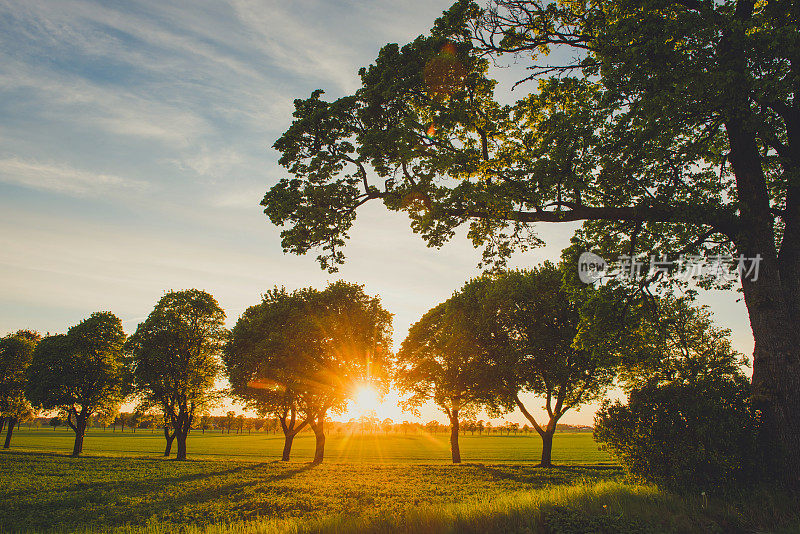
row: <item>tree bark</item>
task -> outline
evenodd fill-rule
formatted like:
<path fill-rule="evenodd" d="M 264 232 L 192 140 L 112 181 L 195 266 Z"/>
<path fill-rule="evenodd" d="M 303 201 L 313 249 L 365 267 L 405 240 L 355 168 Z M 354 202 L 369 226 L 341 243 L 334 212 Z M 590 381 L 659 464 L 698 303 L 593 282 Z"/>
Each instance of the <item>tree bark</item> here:
<path fill-rule="evenodd" d="M 282 460 L 287 462 L 290 460 L 290 456 L 294 435 L 293 433 L 285 433 L 285 441 L 282 456 Z"/>
<path fill-rule="evenodd" d="M 167 427 L 164 427 L 164 432 L 166 443 L 164 457 L 169 457 L 174 439 L 175 439 L 175 433 L 170 433 Z"/>
<path fill-rule="evenodd" d="M 87 420 L 85 408 L 81 413 L 75 413 L 76 422 L 73 427 L 75 434 L 75 438 L 72 457 L 79 457 L 82 452 Z"/>
<path fill-rule="evenodd" d="M 7 449 L 9 448 L 16 420 L 12 417 L 8 417 L 8 427 L 6 436 L 3 449 Z"/>
<path fill-rule="evenodd" d="M 179 407 L 178 414 L 173 423 L 175 437 L 177 441 L 177 449 L 176 460 L 183 461 L 187 459 L 187 439 L 190 431 L 193 418 L 194 406 L 190 404 L 188 405 L 184 404 Z"/>
<path fill-rule="evenodd" d="M 450 443 L 452 464 L 461 464 L 461 459 L 459 443 L 459 409 L 452 409 L 450 415 L 451 430 L 450 437 Z"/>
<path fill-rule="evenodd" d="M 182 431 L 176 431 L 175 436 L 177 440 L 177 451 L 176 460 L 183 461 L 187 459 L 187 434 Z"/>
<path fill-rule="evenodd" d="M 0 433 L 2 432 L 5 427 L 6 419 L 6 417 L 4 416 L 0 416 Z"/>
<path fill-rule="evenodd" d="M 311 423 L 312 430 L 314 431 L 315 437 L 315 452 L 313 464 L 322 464 L 324 457 L 325 436 L 324 431 L 324 414 L 319 416 L 316 420 Z"/>
<path fill-rule="evenodd" d="M 549 425 L 541 435 L 543 446 L 540 464 L 540 467 L 552 467 L 552 463 L 551 459 L 552 455 L 552 451 L 553 439 L 555 431 L 555 425 Z"/>
<path fill-rule="evenodd" d="M 752 387 L 753 404 L 761 412 L 761 456 L 767 463 L 766 468 L 793 485 L 800 485 L 800 347 L 800 342 L 791 311 L 796 310 L 799 303 L 790 301 L 796 294 L 798 273 L 786 266 L 794 261 L 800 242 L 799 234 L 792 230 L 798 222 L 794 218 L 798 213 L 787 213 L 789 232 L 784 235 L 781 251 L 781 260 L 786 264 L 782 270 L 774 237 L 774 220 L 770 208 L 770 201 L 756 137 L 737 116 L 726 122 L 726 131 L 731 149 L 729 158 L 735 175 L 739 198 L 746 200 L 741 203 L 741 229 L 735 240 L 738 253 L 748 258 L 761 257 L 757 280 L 753 274 L 742 273 L 742 286 L 754 340 Z"/>

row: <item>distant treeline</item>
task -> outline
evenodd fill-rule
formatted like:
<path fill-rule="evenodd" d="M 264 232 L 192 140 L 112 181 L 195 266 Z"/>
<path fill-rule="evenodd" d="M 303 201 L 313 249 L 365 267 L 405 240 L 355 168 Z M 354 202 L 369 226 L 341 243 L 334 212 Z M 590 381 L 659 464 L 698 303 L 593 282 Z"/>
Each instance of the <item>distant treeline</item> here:
<path fill-rule="evenodd" d="M 404 421 L 397 423 L 390 419 L 381 420 L 377 418 L 362 417 L 345 422 L 331 421 L 327 423 L 331 432 L 335 434 L 356 433 L 373 435 L 382 434 L 434 434 L 450 432 L 450 426 L 434 420 L 424 423 Z M 277 418 L 268 418 L 248 417 L 231 412 L 223 416 L 202 415 L 192 430 L 204 433 L 208 431 L 226 434 L 237 434 L 258 432 L 275 434 L 281 431 L 280 423 Z M 99 417 L 91 417 L 88 427 L 118 432 L 145 430 L 155 431 L 163 429 L 163 418 L 158 414 L 130 412 L 121 412 L 112 419 Z M 526 435 L 536 431 L 529 426 L 511 422 L 497 423 L 470 420 L 463 423 L 460 430 L 462 435 Z M 34 417 L 20 423 L 29 428 L 42 428 L 49 427 L 53 429 L 66 425 L 65 421 L 58 417 Z M 556 432 L 592 432 L 592 426 L 580 425 L 557 424 Z M 305 432 L 313 432 L 310 428 Z"/>

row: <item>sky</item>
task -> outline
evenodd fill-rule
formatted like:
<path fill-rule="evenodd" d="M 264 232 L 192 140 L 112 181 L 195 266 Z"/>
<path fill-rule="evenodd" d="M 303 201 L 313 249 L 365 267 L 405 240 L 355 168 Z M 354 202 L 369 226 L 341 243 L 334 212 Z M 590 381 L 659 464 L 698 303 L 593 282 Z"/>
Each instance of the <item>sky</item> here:
<path fill-rule="evenodd" d="M 267 189 L 285 175 L 271 146 L 291 122 L 292 102 L 321 87 L 331 99 L 356 90 L 359 67 L 368 65 L 386 42 L 405 43 L 425 32 L 450 1 L 419 0 L 283 1 L 258 0 L 165 1 L 0 0 L 0 335 L 23 328 L 59 334 L 97 310 L 111 310 L 131 334 L 166 290 L 197 287 L 213 294 L 227 313 L 229 326 L 270 287 L 320 287 L 337 278 L 364 284 L 394 315 L 395 348 L 413 322 L 476 274 L 480 255 L 461 234 L 440 250 L 428 248 L 410 229 L 406 217 L 369 204 L 360 211 L 347 248 L 348 261 L 335 276 L 320 270 L 313 254 L 297 257 L 282 254 L 278 229 L 270 224 L 258 203 Z M 702 295 L 720 324 L 732 329 L 735 348 L 749 355 L 753 344 L 744 306 L 736 294 L 715 292 Z M 512 266 L 533 266 L 546 259 L 555 260 L 577 226 L 571 224 L 537 226 L 547 246 L 513 257 Z M 519 99 L 535 87 L 526 84 L 509 92 L 522 67 L 495 70 L 502 94 Z M 564 423 L 591 424 L 594 405 L 564 416 Z M 381 405 L 387 418 L 415 420 L 395 407 L 392 396 Z M 424 408 L 421 420 L 446 419 L 431 407 Z M 525 423 L 517 412 L 503 419 Z"/>

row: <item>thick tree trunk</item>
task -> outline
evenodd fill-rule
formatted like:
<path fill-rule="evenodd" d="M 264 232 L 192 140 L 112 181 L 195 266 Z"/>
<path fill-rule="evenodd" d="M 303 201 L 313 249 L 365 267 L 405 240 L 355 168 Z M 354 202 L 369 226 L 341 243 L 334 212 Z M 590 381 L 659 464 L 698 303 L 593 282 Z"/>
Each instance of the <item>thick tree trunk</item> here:
<path fill-rule="evenodd" d="M 774 474 L 787 478 L 787 482 L 796 485 L 800 484 L 800 371 L 798 347 L 793 325 L 786 312 L 786 307 L 779 294 L 780 284 L 774 289 L 770 283 L 777 283 L 768 265 L 762 265 L 768 272 L 760 274 L 765 278 L 757 282 L 743 281 L 744 292 L 754 338 L 752 390 L 754 406 L 761 411 L 761 456 L 771 464 L 766 467 Z"/>
<path fill-rule="evenodd" d="M 285 433 L 285 441 L 282 456 L 282 461 L 290 461 L 290 456 L 294 435 L 293 433 Z"/>
<path fill-rule="evenodd" d="M 321 415 L 316 421 L 311 424 L 312 429 L 315 435 L 315 452 L 313 464 L 322 464 L 324 457 L 325 436 L 324 431 L 324 415 Z"/>
<path fill-rule="evenodd" d="M 14 428 L 15 422 L 15 418 L 12 417 L 8 417 L 8 427 L 4 444 L 4 449 L 8 449 L 10 446 L 12 435 Z"/>
<path fill-rule="evenodd" d="M 737 116 L 725 124 L 731 149 L 729 158 L 736 178 L 738 195 L 741 200 L 741 229 L 735 237 L 738 253 L 748 258 L 760 257 L 757 279 L 754 273 L 742 273 L 742 285 L 754 339 L 752 390 L 754 406 L 761 411 L 761 457 L 771 464 L 764 466 L 775 475 L 794 485 L 800 485 L 800 339 L 794 323 L 797 319 L 791 312 L 798 309 L 798 303 L 789 301 L 797 296 L 797 274 L 792 267 L 800 244 L 793 207 L 787 205 L 788 231 L 781 246 L 781 262 L 778 257 L 774 234 L 774 222 L 760 155 L 755 136 Z M 781 263 L 784 263 L 784 280 L 781 275 Z"/>
<path fill-rule="evenodd" d="M 187 433 L 182 432 L 176 432 L 175 436 L 177 440 L 177 451 L 176 460 L 182 461 L 187 459 Z"/>
<path fill-rule="evenodd" d="M 450 416 L 451 429 L 450 438 L 450 443 L 452 463 L 457 464 L 461 463 L 461 459 L 459 443 L 459 413 L 458 409 L 452 409 Z"/>
<path fill-rule="evenodd" d="M 541 467 L 552 467 L 552 463 L 551 459 L 552 455 L 552 451 L 553 439 L 555 431 L 555 425 L 551 429 L 549 425 L 541 435 L 543 446 L 540 464 Z"/>

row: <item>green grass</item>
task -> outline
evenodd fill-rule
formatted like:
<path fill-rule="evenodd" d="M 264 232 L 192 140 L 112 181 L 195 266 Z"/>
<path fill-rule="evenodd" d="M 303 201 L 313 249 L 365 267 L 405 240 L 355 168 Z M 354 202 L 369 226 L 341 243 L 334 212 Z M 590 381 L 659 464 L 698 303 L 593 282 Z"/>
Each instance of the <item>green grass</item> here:
<path fill-rule="evenodd" d="M 455 466 L 445 464 L 329 463 L 314 467 L 305 462 L 206 460 L 179 462 L 149 458 L 89 457 L 76 459 L 50 454 L 15 452 L 0 454 L 0 524 L 14 531 L 25 528 L 45 529 L 56 525 L 71 531 L 86 523 L 93 528 L 106 528 L 131 524 L 143 526 L 152 521 L 162 525 L 205 524 L 266 517 L 317 519 L 328 516 L 392 516 L 414 507 L 453 504 L 476 498 L 491 499 L 524 490 L 568 483 L 581 479 L 596 481 L 616 478 L 621 474 L 618 467 L 567 466 L 545 471 L 529 465 L 497 464 L 470 464 Z"/>
<path fill-rule="evenodd" d="M 87 438 L 84 458 L 67 458 L 71 435 L 64 431 L 41 430 L 19 432 L 12 450 L 0 452 L 0 532 L 121 532 L 231 534 L 250 532 L 277 533 L 427 533 L 452 532 L 554 533 L 763 532 L 800 532 L 796 501 L 780 493 L 761 491 L 725 501 L 712 495 L 707 504 L 699 496 L 679 497 L 650 486 L 628 482 L 619 467 L 608 462 L 587 434 L 559 434 L 555 446 L 562 465 L 552 469 L 535 468 L 540 443 L 533 437 L 465 437 L 462 444 L 468 463 L 456 467 L 447 463 L 446 436 L 329 436 L 326 463 L 311 467 L 311 438 L 305 435 L 298 441 L 293 462 L 275 461 L 281 439 L 271 435 L 193 435 L 190 444 L 191 461 L 177 462 L 159 458 L 163 437 L 138 430 L 137 435 L 93 431 Z"/>
<path fill-rule="evenodd" d="M 396 434 L 372 436 L 355 434 L 351 436 L 335 432 L 328 435 L 326 442 L 326 460 L 341 462 L 450 462 L 449 434 Z M 268 460 L 280 457 L 283 446 L 282 434 L 253 433 L 240 435 L 193 431 L 188 440 L 188 452 L 191 459 L 238 458 L 245 460 Z M 486 462 L 538 462 L 541 454 L 541 440 L 537 434 L 510 436 L 460 436 L 460 446 L 463 460 Z M 118 432 L 89 429 L 84 444 L 84 455 L 158 456 L 163 450 L 165 442 L 162 433 L 145 430 Z M 553 461 L 557 463 L 606 463 L 612 461 L 607 453 L 599 450 L 590 433 L 557 433 L 554 439 Z M 74 436 L 71 430 L 22 429 L 14 434 L 12 446 L 17 450 L 71 453 Z M 295 439 L 292 451 L 293 459 L 304 460 L 313 458 L 314 442 L 313 433 L 304 432 Z"/>

